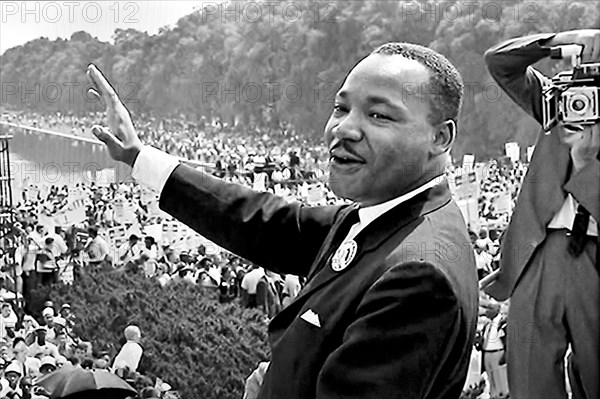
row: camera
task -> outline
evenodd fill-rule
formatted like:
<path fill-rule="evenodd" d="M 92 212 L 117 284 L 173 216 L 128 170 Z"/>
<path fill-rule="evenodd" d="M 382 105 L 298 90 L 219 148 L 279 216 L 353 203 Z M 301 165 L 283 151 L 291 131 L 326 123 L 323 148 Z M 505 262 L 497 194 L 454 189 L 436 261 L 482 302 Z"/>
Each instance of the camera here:
<path fill-rule="evenodd" d="M 571 54 L 573 69 L 569 71 L 563 71 L 554 76 L 549 84 L 544 87 L 542 92 L 543 126 L 544 131 L 548 131 L 558 124 L 593 124 L 600 121 L 600 63 L 581 64 L 580 56 L 576 54 Z M 575 51 L 579 53 L 582 48 L 577 45 L 561 46 L 550 49 L 551 58 L 562 58 Z M 579 50 L 573 50 L 572 46 L 576 46 Z"/>

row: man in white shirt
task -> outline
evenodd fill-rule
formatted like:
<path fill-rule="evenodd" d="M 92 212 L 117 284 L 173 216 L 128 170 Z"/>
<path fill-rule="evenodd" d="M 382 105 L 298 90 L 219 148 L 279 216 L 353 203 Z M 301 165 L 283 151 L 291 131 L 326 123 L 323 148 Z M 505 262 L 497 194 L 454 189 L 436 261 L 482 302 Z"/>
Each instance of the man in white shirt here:
<path fill-rule="evenodd" d="M 90 238 L 86 246 L 85 250 L 89 257 L 89 264 L 94 267 L 99 267 L 104 263 L 108 263 L 112 262 L 110 255 L 110 248 L 108 244 L 105 239 L 101 237 L 98 233 L 98 229 L 94 227 L 88 228 L 88 233 Z"/>
<path fill-rule="evenodd" d="M 250 308 L 255 308 L 257 304 L 256 301 L 256 291 L 258 283 L 265 274 L 264 269 L 255 265 L 254 265 L 252 270 L 244 275 L 241 282 L 242 296 L 242 301 L 245 307 Z"/>
<path fill-rule="evenodd" d="M 119 375 L 126 367 L 131 373 L 136 371 L 143 354 L 143 349 L 140 344 L 141 334 L 140 328 L 134 325 L 129 325 L 124 332 L 125 337 L 127 341 L 116 356 L 111 370 Z"/>
<path fill-rule="evenodd" d="M 128 262 L 136 260 L 141 254 L 141 249 L 139 245 L 139 237 L 133 234 L 129 237 L 128 241 L 120 246 L 118 251 L 119 259 L 119 263 L 126 265 Z"/>
<path fill-rule="evenodd" d="M 377 399 L 390 396 L 435 399 L 459 397 L 465 381 L 476 328 L 478 305 L 477 277 L 473 253 L 464 220 L 452 197 L 442 171 L 451 162 L 450 151 L 457 134 L 456 124 L 462 99 L 462 78 L 446 58 L 428 48 L 405 43 L 389 43 L 374 50 L 350 71 L 335 98 L 335 105 L 324 133 L 330 156 L 329 186 L 337 196 L 355 201 L 353 205 L 307 207 L 264 192 L 258 192 L 221 180 L 181 164 L 178 159 L 140 143 L 129 114 L 115 92 L 95 66 L 87 68 L 95 88 L 91 92 L 102 97 L 106 105 L 110 129 L 96 126 L 91 131 L 106 144 L 111 157 L 132 166 L 134 179 L 161 193 L 159 207 L 223 248 L 276 273 L 306 276 L 308 282 L 297 298 L 270 321 L 271 366 L 259 368 L 248 381 L 248 390 L 262 399 L 312 397 Z"/>

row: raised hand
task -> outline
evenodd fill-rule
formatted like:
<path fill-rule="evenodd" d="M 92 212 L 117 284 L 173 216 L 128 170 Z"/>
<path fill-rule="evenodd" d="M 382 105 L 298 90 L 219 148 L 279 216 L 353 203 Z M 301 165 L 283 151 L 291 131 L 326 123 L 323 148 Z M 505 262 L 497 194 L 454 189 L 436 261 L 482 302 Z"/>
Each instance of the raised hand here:
<path fill-rule="evenodd" d="M 94 64 L 89 64 L 87 71 L 87 75 L 94 87 L 89 89 L 88 92 L 99 99 L 105 106 L 108 120 L 108 127 L 96 125 L 92 126 L 92 133 L 107 146 L 110 155 L 113 159 L 132 166 L 143 145 L 136 133 L 128 110 L 121 101 L 113 88 L 98 68 Z"/>

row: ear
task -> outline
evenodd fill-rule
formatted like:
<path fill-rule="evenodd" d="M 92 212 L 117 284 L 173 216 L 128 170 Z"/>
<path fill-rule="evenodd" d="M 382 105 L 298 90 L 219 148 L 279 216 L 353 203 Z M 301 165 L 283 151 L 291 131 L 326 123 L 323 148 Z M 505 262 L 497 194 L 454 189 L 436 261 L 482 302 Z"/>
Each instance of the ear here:
<path fill-rule="evenodd" d="M 447 120 L 437 125 L 434 134 L 432 150 L 434 155 L 439 155 L 450 151 L 455 140 L 456 139 L 457 131 L 456 123 L 452 120 Z"/>

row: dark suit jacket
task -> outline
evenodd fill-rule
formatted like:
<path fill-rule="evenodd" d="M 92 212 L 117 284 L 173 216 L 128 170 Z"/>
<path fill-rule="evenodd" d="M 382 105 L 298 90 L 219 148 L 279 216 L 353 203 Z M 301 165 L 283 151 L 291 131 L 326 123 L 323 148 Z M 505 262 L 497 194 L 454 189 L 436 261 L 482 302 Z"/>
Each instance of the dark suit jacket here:
<path fill-rule="evenodd" d="M 310 276 L 308 284 L 294 301 L 273 319 L 268 328 L 272 357 L 259 397 L 282 399 L 307 398 L 459 398 L 465 380 L 476 326 L 478 295 L 474 258 L 464 221 L 458 208 L 452 200 L 446 182 L 398 206 L 376 220 L 357 236 L 358 252 L 352 263 L 341 272 L 334 272 L 329 263 L 331 253 L 341 238 L 335 233 L 351 210 L 352 206 L 305 207 L 266 193 L 257 193 L 238 185 L 226 183 L 180 164 L 174 171 L 161 193 L 160 207 L 220 245 L 260 265 L 280 273 Z M 320 328 L 300 318 L 310 309 L 319 316 Z"/>
<path fill-rule="evenodd" d="M 549 135 L 540 134 L 509 225 L 503 237 L 500 264 L 501 269 L 500 277 L 485 291 L 497 299 L 504 300 L 509 297 L 537 247 L 544 241 L 548 224 L 560 209 L 569 193 L 583 206 L 587 209 L 596 221 L 600 221 L 600 161 L 594 159 L 575 175 L 570 177 L 571 161 L 569 148 L 561 141 L 555 127 Z M 522 38 L 512 39 L 489 49 L 485 55 L 487 66 L 492 76 L 505 92 L 523 109 L 541 123 L 542 119 L 542 84 L 550 80 L 530 66 L 549 55 L 548 49 L 543 47 L 543 43 L 555 34 L 539 34 Z"/>

